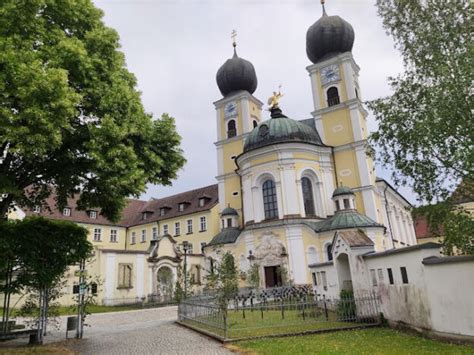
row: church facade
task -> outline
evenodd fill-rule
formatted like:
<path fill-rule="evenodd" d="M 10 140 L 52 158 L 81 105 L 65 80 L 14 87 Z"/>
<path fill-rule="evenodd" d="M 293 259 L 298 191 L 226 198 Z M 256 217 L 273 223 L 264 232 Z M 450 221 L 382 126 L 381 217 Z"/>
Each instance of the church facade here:
<path fill-rule="evenodd" d="M 310 62 L 306 69 L 309 75 L 314 108 L 310 118 L 292 118 L 279 104 L 280 93 L 276 91 L 269 102 L 269 113 L 264 108 L 264 104 L 253 95 L 257 87 L 257 75 L 253 64 L 237 55 L 235 41 L 233 57 L 227 60 L 217 72 L 217 84 L 223 96 L 215 102 L 217 137 L 216 143 L 218 174 L 216 184 L 165 198 L 147 201 L 129 200 L 120 222 L 114 224 L 102 217 L 99 210 L 80 211 L 75 208 L 75 200 L 70 198 L 68 208 L 60 211 L 39 206 L 31 211 L 16 210 L 16 216 L 41 215 L 50 218 L 75 221 L 89 229 L 90 239 L 95 248 L 95 256 L 87 266 L 90 275 L 95 275 L 103 281 L 97 291 L 100 303 L 113 304 L 150 297 L 170 297 L 180 267 L 186 267 L 191 276 L 190 285 L 197 290 L 203 287 L 212 260 L 218 260 L 223 251 L 230 251 L 234 256 L 241 275 L 240 286 L 246 286 L 248 272 L 252 266 L 257 265 L 261 287 L 274 287 L 284 283 L 283 276 L 295 284 L 309 284 L 313 282 L 310 265 L 331 261 L 334 236 L 340 232 L 356 234 L 356 239 L 372 245 L 375 252 L 415 245 L 416 240 L 409 202 L 386 181 L 376 177 L 372 159 L 366 153 L 368 132 L 366 123 L 367 113 L 363 106 L 361 89 L 358 82 L 359 68 L 351 52 L 354 40 L 354 31 L 350 24 L 338 16 L 330 16 L 324 13 L 308 30 L 306 53 Z M 64 303 L 77 291 L 77 279 L 73 269 L 67 274 Z M 52 197 L 45 205 L 54 206 Z"/>

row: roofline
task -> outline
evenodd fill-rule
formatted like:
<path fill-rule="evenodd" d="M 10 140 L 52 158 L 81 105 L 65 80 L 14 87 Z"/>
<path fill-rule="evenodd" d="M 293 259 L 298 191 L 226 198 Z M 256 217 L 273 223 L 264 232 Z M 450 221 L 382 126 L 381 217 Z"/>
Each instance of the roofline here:
<path fill-rule="evenodd" d="M 403 199 L 409 206 L 413 208 L 414 207 L 412 203 L 410 202 L 397 190 L 386 180 L 385 179 L 380 177 L 376 177 L 375 183 L 376 182 L 383 182 L 389 186 L 387 187 L 389 187 Z"/>
<path fill-rule="evenodd" d="M 449 263 L 470 262 L 474 262 L 474 255 L 462 255 L 458 256 L 454 256 L 434 257 L 428 257 L 423 259 L 422 263 L 425 265 L 435 265 Z"/>
<path fill-rule="evenodd" d="M 188 190 L 172 195 L 160 198 L 154 198 L 154 201 L 158 201 L 157 202 L 164 199 L 173 198 L 183 194 L 193 192 L 195 191 L 204 189 L 209 188 L 214 186 L 218 186 L 218 184 L 213 184 L 205 186 L 199 188 L 191 189 L 193 190 Z M 181 201 L 184 202 L 186 201 Z"/>
<path fill-rule="evenodd" d="M 373 258 L 378 257 L 395 254 L 399 254 L 416 250 L 433 249 L 439 249 L 442 245 L 437 243 L 432 242 L 428 242 L 430 243 L 419 244 L 407 247 L 396 249 L 392 249 L 381 252 L 375 253 L 370 253 L 363 255 L 363 258 Z"/>

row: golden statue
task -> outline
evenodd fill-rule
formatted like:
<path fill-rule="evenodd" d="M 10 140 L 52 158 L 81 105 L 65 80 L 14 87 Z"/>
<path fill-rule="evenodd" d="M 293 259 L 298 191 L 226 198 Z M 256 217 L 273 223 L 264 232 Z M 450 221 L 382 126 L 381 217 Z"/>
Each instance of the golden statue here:
<path fill-rule="evenodd" d="M 274 109 L 279 107 L 279 101 L 282 96 L 284 96 L 281 92 L 281 85 L 279 85 L 279 88 L 278 93 L 274 91 L 273 94 L 268 100 L 269 110 Z"/>

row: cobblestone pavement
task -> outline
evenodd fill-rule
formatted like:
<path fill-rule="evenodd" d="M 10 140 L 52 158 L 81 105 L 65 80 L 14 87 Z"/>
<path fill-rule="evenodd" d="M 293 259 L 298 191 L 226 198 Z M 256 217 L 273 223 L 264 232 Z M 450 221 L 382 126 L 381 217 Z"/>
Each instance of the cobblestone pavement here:
<path fill-rule="evenodd" d="M 231 352 L 225 348 L 218 342 L 175 324 L 177 313 L 177 306 L 141 310 L 88 315 L 87 323 L 91 326 L 84 328 L 84 336 L 82 340 L 71 339 L 64 343 L 66 347 L 80 354 L 217 354 L 230 354 Z M 46 343 L 64 341 L 65 337 L 65 327 L 66 321 L 65 317 L 61 317 L 61 329 L 52 331 L 45 339 Z"/>

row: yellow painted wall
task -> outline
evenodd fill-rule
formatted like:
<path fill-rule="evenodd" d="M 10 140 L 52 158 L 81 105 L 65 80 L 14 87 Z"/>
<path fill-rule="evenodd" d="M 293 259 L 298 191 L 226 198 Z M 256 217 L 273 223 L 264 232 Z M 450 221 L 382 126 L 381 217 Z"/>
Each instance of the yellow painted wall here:
<path fill-rule="evenodd" d="M 342 108 L 337 110 L 326 113 L 322 115 L 323 122 L 325 142 L 323 143 L 333 146 L 337 146 L 350 143 L 354 141 L 353 135 L 352 124 L 350 118 L 350 113 L 348 108 Z"/>

